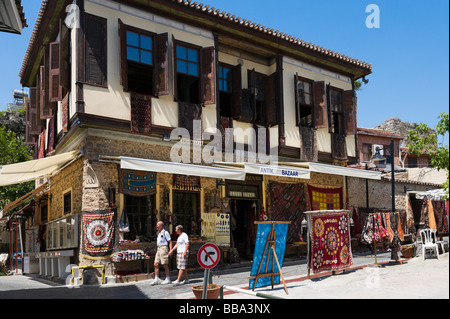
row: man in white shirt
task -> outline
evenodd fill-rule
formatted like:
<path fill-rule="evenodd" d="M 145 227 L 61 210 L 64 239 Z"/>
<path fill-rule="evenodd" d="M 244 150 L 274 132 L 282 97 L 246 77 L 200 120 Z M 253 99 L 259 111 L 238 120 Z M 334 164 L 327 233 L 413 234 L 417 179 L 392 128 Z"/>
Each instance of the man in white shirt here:
<path fill-rule="evenodd" d="M 171 283 L 168 264 L 169 264 L 169 250 L 172 250 L 172 243 L 170 234 L 164 230 L 164 223 L 161 221 L 159 221 L 156 227 L 158 231 L 157 238 L 157 252 L 156 252 L 154 265 L 155 269 L 155 280 L 151 284 L 152 286 L 161 284 L 163 285 Z M 163 282 L 159 278 L 159 264 L 163 265 L 166 274 L 166 278 Z"/>

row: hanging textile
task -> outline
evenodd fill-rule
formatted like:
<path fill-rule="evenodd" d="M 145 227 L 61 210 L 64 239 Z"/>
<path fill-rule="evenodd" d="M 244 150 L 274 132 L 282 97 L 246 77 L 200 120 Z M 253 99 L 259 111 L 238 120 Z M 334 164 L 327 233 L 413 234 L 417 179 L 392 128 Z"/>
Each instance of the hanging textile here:
<path fill-rule="evenodd" d="M 355 208 L 353 208 L 352 217 L 354 224 L 352 235 L 352 237 L 356 237 L 356 236 L 361 234 L 362 233 L 362 229 L 359 216 L 358 217 L 357 209 Z"/>
<path fill-rule="evenodd" d="M 288 230 L 287 239 L 287 243 L 291 243 L 301 241 L 300 239 L 302 232 L 301 225 L 304 215 L 303 213 L 307 210 L 307 196 L 304 184 L 287 184 L 275 182 L 272 182 L 270 189 L 270 197 L 272 205 L 272 220 L 281 221 L 292 221 L 292 222 Z"/>
<path fill-rule="evenodd" d="M 84 212 L 82 216 L 83 220 L 82 222 L 83 236 L 83 256 L 89 259 L 106 259 L 112 257 L 114 246 L 114 212 L 108 211 L 103 212 L 99 211 L 97 212 Z"/>
<path fill-rule="evenodd" d="M 200 177 L 196 176 L 189 176 L 183 175 L 173 174 L 173 186 L 175 189 L 182 190 L 195 191 L 199 191 L 201 188 L 201 181 Z"/>
<path fill-rule="evenodd" d="M 436 221 L 434 214 L 433 206 L 432 201 L 427 199 L 428 198 L 424 198 L 422 201 L 422 206 L 420 222 L 421 226 L 418 231 L 418 232 L 422 229 L 430 228 L 436 230 L 437 230 Z"/>
<path fill-rule="evenodd" d="M 448 232 L 448 226 L 446 220 L 445 202 L 443 201 L 430 201 L 432 202 L 433 210 L 436 222 L 437 227 L 437 231 L 440 233 L 442 232 L 444 233 Z"/>
<path fill-rule="evenodd" d="M 411 199 L 409 195 L 408 197 L 406 211 L 406 229 L 407 233 L 413 234 L 415 233 L 415 229 L 414 214 L 411 203 Z"/>
<path fill-rule="evenodd" d="M 367 244 L 371 244 L 374 242 L 378 243 L 379 242 L 386 238 L 389 238 L 390 236 L 388 232 L 382 223 L 381 213 L 372 213 L 374 214 L 369 214 L 366 220 L 366 224 L 365 224 L 361 238 L 361 242 Z"/>
<path fill-rule="evenodd" d="M 308 189 L 310 202 L 310 209 L 314 211 L 319 210 L 338 210 L 342 209 L 343 205 L 343 193 L 342 188 L 337 188 L 329 189 L 319 188 L 308 185 Z"/>
<path fill-rule="evenodd" d="M 202 106 L 200 105 L 183 102 L 179 100 L 178 105 L 178 127 L 187 129 L 190 135 L 190 139 L 194 139 L 194 129 L 200 129 L 200 131 L 195 131 L 196 135 L 200 137 L 202 130 L 201 126 Z M 194 120 L 200 121 L 200 127 L 194 127 Z"/>
<path fill-rule="evenodd" d="M 40 133 L 39 138 L 38 159 L 46 158 L 45 157 L 45 129 L 44 131 Z"/>
<path fill-rule="evenodd" d="M 131 107 L 131 132 L 136 133 L 147 134 L 151 134 L 152 126 L 152 108 L 151 99 L 152 99 L 150 95 L 137 94 L 132 92 L 130 95 Z"/>
<path fill-rule="evenodd" d="M 119 193 L 128 195 L 141 197 L 156 194 L 156 173 L 139 171 L 128 170 L 124 169 L 119 169 Z"/>
<path fill-rule="evenodd" d="M 349 215 L 347 211 L 333 212 L 324 212 L 315 213 L 310 215 L 311 251 L 311 269 L 316 273 L 328 270 L 338 270 L 347 268 L 353 265 L 350 236 Z"/>

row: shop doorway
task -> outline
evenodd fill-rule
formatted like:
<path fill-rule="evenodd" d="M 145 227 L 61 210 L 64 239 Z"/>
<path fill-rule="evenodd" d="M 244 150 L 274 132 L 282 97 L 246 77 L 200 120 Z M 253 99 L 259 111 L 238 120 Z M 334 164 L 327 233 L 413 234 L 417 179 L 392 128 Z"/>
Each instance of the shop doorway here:
<path fill-rule="evenodd" d="M 201 235 L 200 208 L 200 197 L 198 193 L 194 192 L 188 192 L 175 191 L 173 194 L 173 201 L 174 213 L 176 217 L 177 223 L 172 226 L 182 225 L 185 232 L 189 235 L 194 236 Z"/>
<path fill-rule="evenodd" d="M 257 220 L 257 213 L 259 210 L 259 201 L 240 199 L 238 200 L 232 200 L 232 205 L 231 209 L 232 215 L 232 244 L 237 250 L 241 260 L 251 260 L 254 249 L 255 233 L 256 233 L 255 229 L 254 221 Z"/>

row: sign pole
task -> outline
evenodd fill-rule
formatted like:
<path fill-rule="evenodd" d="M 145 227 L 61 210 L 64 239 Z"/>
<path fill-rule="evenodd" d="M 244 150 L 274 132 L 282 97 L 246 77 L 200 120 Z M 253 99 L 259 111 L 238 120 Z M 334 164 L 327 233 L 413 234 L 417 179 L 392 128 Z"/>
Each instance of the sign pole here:
<path fill-rule="evenodd" d="M 207 299 L 207 290 L 208 286 L 209 278 L 210 269 L 205 269 L 204 274 L 203 286 L 202 299 Z"/>

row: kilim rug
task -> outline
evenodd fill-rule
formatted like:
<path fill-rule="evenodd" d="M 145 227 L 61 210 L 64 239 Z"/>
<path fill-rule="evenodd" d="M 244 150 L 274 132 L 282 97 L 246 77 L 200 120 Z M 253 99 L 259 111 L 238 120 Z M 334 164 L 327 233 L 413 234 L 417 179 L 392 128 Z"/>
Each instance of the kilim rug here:
<path fill-rule="evenodd" d="M 287 234 L 287 243 L 291 243 L 300 241 L 301 229 L 301 225 L 304 215 L 303 213 L 307 210 L 307 196 L 305 184 L 287 184 L 275 182 L 272 182 L 272 186 L 270 189 L 270 193 L 272 216 L 272 220 L 279 221 L 292 221 Z"/>
<path fill-rule="evenodd" d="M 83 231 L 83 256 L 89 259 L 105 259 L 112 256 L 114 247 L 114 212 L 107 211 L 105 212 L 84 212 L 83 215 L 82 225 Z"/>
<path fill-rule="evenodd" d="M 155 173 L 122 169 L 119 169 L 119 193 L 122 193 L 128 195 L 141 197 L 156 194 L 156 178 L 157 174 Z"/>
<path fill-rule="evenodd" d="M 448 226 L 446 222 L 446 213 L 445 209 L 446 209 L 444 201 L 432 201 L 433 209 L 435 217 L 437 229 L 438 232 L 444 232 L 444 233 L 448 232 Z"/>
<path fill-rule="evenodd" d="M 332 212 L 324 212 L 311 213 L 310 217 L 311 233 L 311 268 L 315 274 L 324 271 L 345 269 L 353 265 L 350 237 L 349 215 L 346 211 Z"/>
<path fill-rule="evenodd" d="M 310 206 L 312 211 L 321 210 L 341 210 L 343 207 L 343 193 L 342 188 L 335 188 L 331 189 L 319 188 L 308 185 L 308 189 L 310 202 Z"/>
<path fill-rule="evenodd" d="M 133 92 L 130 94 L 131 106 L 131 132 L 136 133 L 147 134 L 151 134 L 152 126 L 152 111 L 151 96 L 149 95 L 138 94 Z"/>

